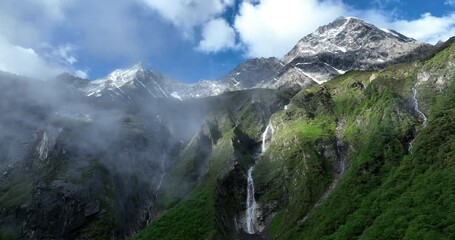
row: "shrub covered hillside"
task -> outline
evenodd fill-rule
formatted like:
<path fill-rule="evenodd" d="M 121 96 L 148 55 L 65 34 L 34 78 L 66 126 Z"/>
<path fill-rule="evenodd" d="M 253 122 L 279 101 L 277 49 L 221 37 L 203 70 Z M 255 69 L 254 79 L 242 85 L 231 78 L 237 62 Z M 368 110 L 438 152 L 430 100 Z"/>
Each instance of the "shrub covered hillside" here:
<path fill-rule="evenodd" d="M 236 110 L 221 108 L 210 114 L 208 122 L 193 139 L 179 157 L 181 165 L 170 175 L 180 176 L 179 181 L 167 179 L 167 189 L 180 189 L 177 194 L 164 190 L 158 197 L 162 207 L 156 211 L 159 217 L 138 234 L 134 239 L 455 239 L 455 86 L 454 81 L 455 45 L 447 44 L 437 54 L 424 61 L 391 66 L 381 71 L 349 72 L 326 83 L 301 90 L 288 102 L 271 98 L 275 103 L 264 103 L 267 99 L 261 97 L 259 103 L 249 98 L 237 106 Z M 257 231 L 252 235 L 245 234 L 246 171 L 251 165 L 255 165 L 253 176 L 255 188 Z M 258 154 L 262 139 L 261 134 L 269 123 L 273 131 L 262 154 Z M 209 150 L 202 149 L 204 144 L 212 146 Z"/>

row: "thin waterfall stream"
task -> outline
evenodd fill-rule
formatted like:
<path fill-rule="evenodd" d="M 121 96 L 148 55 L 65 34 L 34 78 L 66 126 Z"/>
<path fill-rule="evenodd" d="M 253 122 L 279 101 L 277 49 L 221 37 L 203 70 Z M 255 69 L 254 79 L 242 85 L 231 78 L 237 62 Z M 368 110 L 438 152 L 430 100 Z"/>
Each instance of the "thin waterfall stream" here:
<path fill-rule="evenodd" d="M 247 205 L 245 217 L 246 221 L 246 232 L 249 234 L 255 234 L 258 232 L 256 219 L 257 219 L 256 213 L 257 205 L 255 198 L 255 190 L 254 181 L 252 175 L 254 169 L 254 165 L 248 169 L 247 174 L 247 190 L 246 207 Z M 261 150 L 260 154 L 263 154 L 266 150 L 267 146 L 267 142 L 271 137 L 274 130 L 271 121 L 267 126 L 265 130 L 262 135 L 262 139 Z"/>
<path fill-rule="evenodd" d="M 166 152 L 165 154 L 164 151 L 162 156 L 160 165 L 161 169 L 161 173 L 159 183 L 158 181 L 156 192 L 157 192 L 157 194 L 160 189 L 162 185 L 164 177 L 165 177 L 166 173 L 165 165 L 166 157 Z"/>
<path fill-rule="evenodd" d="M 419 117 L 422 121 L 422 124 L 425 125 L 427 121 L 428 120 L 426 116 L 419 108 L 419 104 L 417 98 L 417 90 L 415 86 L 412 88 L 413 96 L 414 106 L 414 110 L 418 113 Z"/>
<path fill-rule="evenodd" d="M 426 125 L 428 119 L 427 118 L 425 114 L 419 109 L 419 105 L 417 97 L 417 90 L 415 86 L 413 86 L 412 89 L 412 97 L 414 105 L 414 110 L 418 115 L 419 119 L 422 123 L 422 125 Z M 414 143 L 415 137 L 409 144 L 408 152 L 410 152 L 413 146 L 413 141 Z"/>
<path fill-rule="evenodd" d="M 164 178 L 166 174 L 166 168 L 165 166 L 167 154 L 163 151 L 160 164 L 161 172 L 158 183 L 157 183 L 155 191 L 155 200 L 157 199 L 159 191 L 161 188 Z M 147 215 L 146 220 L 147 224 L 149 224 L 152 219 L 153 213 L 153 208 L 150 208 Z"/>
<path fill-rule="evenodd" d="M 248 172 L 247 181 L 247 197 L 246 202 L 247 206 L 246 213 L 246 227 L 247 233 L 252 234 L 256 233 L 255 232 L 254 225 L 255 221 L 255 217 L 256 203 L 254 195 L 255 194 L 254 187 L 254 182 L 252 177 L 252 173 L 254 169 L 254 166 L 249 168 Z"/>

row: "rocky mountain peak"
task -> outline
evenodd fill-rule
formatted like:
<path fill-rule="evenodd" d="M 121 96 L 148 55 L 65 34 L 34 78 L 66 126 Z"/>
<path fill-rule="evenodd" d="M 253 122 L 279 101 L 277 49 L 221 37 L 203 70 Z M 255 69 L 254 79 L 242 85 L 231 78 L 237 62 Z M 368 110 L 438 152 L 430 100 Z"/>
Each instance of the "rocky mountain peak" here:
<path fill-rule="evenodd" d="M 169 85 L 170 79 L 159 73 L 146 69 L 142 63 L 138 63 L 129 68 L 115 70 L 105 77 L 91 82 L 85 89 L 88 96 L 102 97 L 104 95 L 108 95 L 113 97 L 117 96 L 129 99 L 131 99 L 131 94 L 127 93 L 133 91 L 145 92 L 157 98 L 160 97 L 166 97 L 170 96 Z"/>
<path fill-rule="evenodd" d="M 274 84 L 278 86 L 286 86 L 290 82 L 294 83 L 309 82 L 323 83 L 339 75 L 352 70 L 376 70 L 395 63 L 410 61 L 427 56 L 432 50 L 431 45 L 418 42 L 399 33 L 393 30 L 381 29 L 360 19 L 353 17 L 341 17 L 328 24 L 320 27 L 314 32 L 302 38 L 292 50 L 283 57 L 282 62 L 286 64 L 285 68 L 281 72 L 278 81 Z"/>
<path fill-rule="evenodd" d="M 90 82 L 85 90 L 88 96 L 102 97 L 106 95 L 130 98 L 139 92 L 151 95 L 155 98 L 172 97 L 179 99 L 212 96 L 228 91 L 256 88 L 280 88 L 285 87 L 302 88 L 315 84 L 321 84 L 337 76 L 352 70 L 375 70 L 380 69 L 390 64 L 410 61 L 425 57 L 431 50 L 431 45 L 420 43 L 393 30 L 387 29 L 381 29 L 356 17 L 339 17 L 329 24 L 320 27 L 310 34 L 303 37 L 289 53 L 285 55 L 281 61 L 276 58 L 256 58 L 247 60 L 216 80 L 203 81 L 193 84 L 179 83 L 171 80 L 159 73 L 146 69 L 142 63 L 136 64 L 129 68 L 115 70 L 104 78 Z"/>
<path fill-rule="evenodd" d="M 129 68 L 121 69 L 117 69 L 115 70 L 103 79 L 102 80 L 112 81 L 114 83 L 121 86 L 138 78 L 139 78 L 144 75 L 148 72 L 141 63 L 138 63 Z"/>
<path fill-rule="evenodd" d="M 262 83 L 271 81 L 279 72 L 279 71 L 283 65 L 278 59 L 273 57 L 269 58 L 258 58 L 250 59 L 244 62 L 239 65 L 234 69 L 219 79 L 220 82 L 227 83 L 231 85 L 231 87 L 236 87 L 239 89 L 256 87 Z"/>
<path fill-rule="evenodd" d="M 379 63 L 389 61 L 401 54 L 405 52 L 411 51 L 422 44 L 395 31 L 386 29 L 382 30 L 375 26 L 360 19 L 353 17 L 340 17 L 327 25 L 319 27 L 316 31 L 302 38 L 294 48 L 283 58 L 283 62 L 288 63 L 298 57 L 307 57 L 329 52 L 343 54 L 350 52 L 360 51 L 364 50 L 373 53 L 380 51 L 386 54 L 377 56 L 375 60 Z M 385 52 L 390 52 L 388 55 Z"/>

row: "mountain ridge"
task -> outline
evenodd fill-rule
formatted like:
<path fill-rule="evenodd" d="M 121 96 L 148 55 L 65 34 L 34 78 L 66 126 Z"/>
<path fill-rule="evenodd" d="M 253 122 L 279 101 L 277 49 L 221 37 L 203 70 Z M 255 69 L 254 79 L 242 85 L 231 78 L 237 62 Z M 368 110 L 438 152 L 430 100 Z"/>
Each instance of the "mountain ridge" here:
<path fill-rule="evenodd" d="M 320 84 L 351 70 L 377 70 L 391 64 L 411 61 L 428 57 L 435 48 L 428 44 L 420 43 L 393 30 L 380 29 L 373 25 L 355 17 L 340 17 L 330 23 L 320 27 L 312 33 L 305 36 L 280 60 L 273 58 L 262 58 L 248 59 L 224 75 L 215 80 L 202 80 L 196 83 L 188 84 L 172 80 L 164 75 L 150 70 L 146 70 L 143 65 L 135 65 L 130 68 L 115 70 L 106 77 L 90 82 L 89 86 L 83 90 L 89 96 L 96 97 L 104 94 L 113 97 L 131 98 L 132 93 L 124 93 L 130 91 L 136 91 L 142 88 L 141 92 L 147 92 L 155 98 L 170 97 L 181 99 L 204 97 L 217 95 L 229 91 L 257 88 L 270 88 L 277 89 L 286 87 L 303 88 L 316 84 Z M 132 73 L 138 73 L 142 76 L 137 76 Z"/>
<path fill-rule="evenodd" d="M 454 239 L 455 207 L 454 189 L 455 179 L 455 106 L 455 45 L 452 39 L 438 47 L 431 57 L 420 56 L 414 61 L 388 65 L 377 70 L 352 70 L 320 85 L 308 78 L 294 84 L 311 84 L 304 88 L 251 89 L 230 91 L 211 97 L 189 98 L 183 102 L 170 96 L 156 98 L 138 82 L 164 95 L 154 81 L 164 81 L 159 75 L 140 68 L 123 70 L 103 80 L 106 97 L 89 97 L 76 86 L 86 81 L 72 78 L 43 82 L 0 73 L 0 239 L 177 239 L 399 239 Z M 286 68 L 298 72 L 291 63 Z M 160 85 L 167 94 L 173 91 Z M 262 61 L 253 61 L 251 69 Z M 248 229 L 248 221 L 254 225 L 253 229 Z M 294 62 L 309 60 L 298 57 Z M 131 100 L 121 93 L 119 89 L 127 93 Z M 151 78 L 151 82 L 145 82 L 144 76 Z"/>

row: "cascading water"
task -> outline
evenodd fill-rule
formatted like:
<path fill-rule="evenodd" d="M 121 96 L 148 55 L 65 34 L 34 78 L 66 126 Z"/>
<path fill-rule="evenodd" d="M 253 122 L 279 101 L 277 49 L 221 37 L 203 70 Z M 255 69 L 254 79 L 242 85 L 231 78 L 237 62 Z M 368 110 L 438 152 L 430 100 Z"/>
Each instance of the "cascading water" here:
<path fill-rule="evenodd" d="M 246 227 L 247 233 L 252 234 L 256 233 L 254 227 L 255 217 L 256 203 L 254 195 L 254 182 L 252 177 L 252 173 L 255 167 L 251 167 L 248 171 L 247 178 L 247 197 L 246 202 L 247 206 L 246 213 Z"/>
<path fill-rule="evenodd" d="M 156 186 L 155 193 L 155 199 L 157 198 L 158 194 L 159 191 L 162 185 L 164 178 L 166 174 L 165 161 L 166 163 L 166 153 L 163 151 L 160 164 L 161 172 L 161 176 L 160 174 L 159 180 Z M 147 225 L 153 219 L 152 216 L 154 215 L 153 210 L 153 208 L 150 208 L 146 217 L 146 219 Z"/>
<path fill-rule="evenodd" d="M 421 118 L 423 124 L 425 125 L 427 121 L 427 118 L 425 114 L 419 110 L 419 104 L 417 98 L 417 92 L 416 87 L 414 87 L 412 88 L 413 96 L 414 106 L 414 110 L 418 113 L 420 118 Z"/>
<path fill-rule="evenodd" d="M 252 175 L 254 169 L 254 165 L 248 169 L 247 176 L 247 192 L 246 205 L 247 207 L 245 216 L 246 220 L 246 232 L 249 234 L 254 234 L 257 232 L 256 225 L 256 210 L 257 206 L 255 198 L 255 192 L 254 181 Z M 263 133 L 262 136 L 261 154 L 265 152 L 267 146 L 267 142 L 270 138 L 274 130 L 272 124 L 270 122 Z"/>
<path fill-rule="evenodd" d="M 272 124 L 270 123 L 269 123 L 266 128 L 262 135 L 262 141 L 261 150 L 261 154 L 264 153 L 267 147 L 267 140 L 272 136 L 268 134 L 270 130 L 272 135 L 274 131 Z"/>
<path fill-rule="evenodd" d="M 417 98 L 417 90 L 415 86 L 411 88 L 413 89 L 412 90 L 413 96 L 412 95 L 414 105 L 414 109 L 417 114 L 418 112 L 419 118 L 419 120 L 421 120 L 423 125 L 425 126 L 428 120 L 426 116 L 419 108 L 419 104 Z M 413 146 L 414 138 L 409 144 L 408 152 L 410 152 Z"/>
<path fill-rule="evenodd" d="M 163 180 L 166 174 L 165 165 L 166 157 L 166 153 L 163 153 L 161 161 L 161 174 L 159 182 L 158 182 L 156 191 L 157 193 L 159 189 L 160 190 Z"/>

